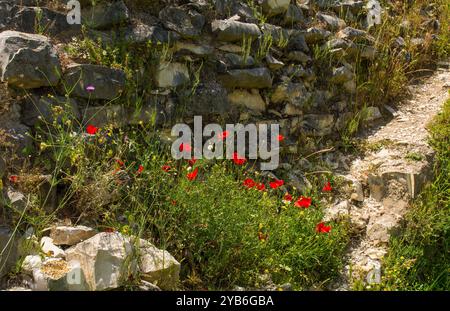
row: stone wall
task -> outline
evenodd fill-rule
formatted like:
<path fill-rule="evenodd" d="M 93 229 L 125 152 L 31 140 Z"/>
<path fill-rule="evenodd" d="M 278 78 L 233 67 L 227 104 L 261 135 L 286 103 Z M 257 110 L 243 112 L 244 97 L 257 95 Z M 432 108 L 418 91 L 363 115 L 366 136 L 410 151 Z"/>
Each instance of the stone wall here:
<path fill-rule="evenodd" d="M 100 126 L 110 123 L 121 126 L 154 120 L 159 124 L 168 126 L 181 118 L 187 123 L 193 115 L 200 115 L 212 121 L 251 122 L 275 122 L 280 123 L 282 134 L 294 143 L 300 134 L 315 137 L 338 135 L 352 116 L 356 89 L 355 62 L 375 59 L 377 52 L 373 46 L 375 39 L 365 31 L 366 13 L 364 1 L 275 1 L 270 0 L 250 1 L 223 0 L 205 1 L 98 1 L 94 7 L 87 1 L 81 1 L 82 26 L 67 24 L 65 7 L 57 1 L 51 1 L 48 7 L 33 7 L 33 1 L 0 1 L 0 79 L 12 89 L 14 96 L 27 94 L 16 108 L 20 115 L 7 130 L 23 133 L 39 121 L 39 116 L 50 121 L 52 108 L 58 105 L 70 110 L 72 115 L 84 123 L 90 122 Z M 104 46 L 127 46 L 134 49 L 166 48 L 171 58 L 147 64 L 132 76 L 122 70 L 91 63 L 85 59 L 75 59 L 68 54 L 66 48 L 74 40 L 80 40 L 85 36 L 97 41 L 100 37 Z M 145 81 L 138 85 L 130 92 L 129 79 Z M 65 100 L 67 89 L 71 89 L 69 106 Z M 320 63 L 320 56 L 328 62 L 327 67 Z M 359 25 L 360 29 L 352 28 L 348 24 Z M 139 98 L 129 97 L 135 91 Z M 290 149 L 296 151 L 295 143 Z"/>

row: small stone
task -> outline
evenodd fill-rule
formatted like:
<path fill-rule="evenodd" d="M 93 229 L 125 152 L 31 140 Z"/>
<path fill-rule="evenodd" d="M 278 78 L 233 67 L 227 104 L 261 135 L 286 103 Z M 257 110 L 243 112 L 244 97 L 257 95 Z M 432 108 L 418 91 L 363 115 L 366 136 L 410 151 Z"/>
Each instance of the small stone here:
<path fill-rule="evenodd" d="M 214 48 L 210 46 L 206 45 L 197 44 L 185 42 L 176 42 L 174 49 L 175 52 L 179 51 L 182 52 L 187 52 L 200 56 L 207 56 L 213 54 L 214 50 Z"/>
<path fill-rule="evenodd" d="M 188 69 L 185 64 L 180 63 L 172 62 L 170 63 L 162 63 L 158 66 L 155 78 L 156 85 L 159 87 L 176 87 L 184 84 L 189 81 L 189 73 Z"/>
<path fill-rule="evenodd" d="M 228 92 L 219 81 L 213 79 L 209 81 L 206 80 L 198 84 L 198 85 L 188 102 L 189 111 L 189 115 L 195 116 L 196 115 L 208 116 L 209 115 L 221 115 L 230 113 L 230 107 L 228 99 Z M 211 98 L 215 98 L 212 102 Z"/>
<path fill-rule="evenodd" d="M 47 37 L 40 35 L 31 34 L 14 31 L 5 31 L 0 34 L 0 67 L 1 81 L 6 82 L 10 85 L 26 89 L 37 88 L 45 86 L 52 86 L 58 83 L 61 70 L 58 56 L 54 48 Z"/>
<path fill-rule="evenodd" d="M 12 11 L 14 15 L 8 26 L 9 29 L 14 29 L 28 34 L 43 32 L 47 35 L 53 37 L 68 37 L 80 34 L 81 30 L 81 24 L 69 24 L 67 21 L 67 14 L 49 9 L 41 3 L 37 3 L 32 6 L 26 6 L 20 3 L 18 4 L 23 6 L 14 6 Z"/>
<path fill-rule="evenodd" d="M 266 63 L 267 65 L 270 70 L 275 71 L 282 68 L 284 65 L 284 63 L 280 61 L 275 58 L 270 54 L 269 54 L 265 57 Z"/>
<path fill-rule="evenodd" d="M 90 238 L 96 234 L 96 232 L 94 229 L 84 226 L 77 226 L 73 227 L 65 226 L 57 226 L 51 228 L 50 237 L 53 241 L 52 241 L 54 245 L 74 245 Z"/>
<path fill-rule="evenodd" d="M 344 187 L 343 188 L 345 192 L 349 195 L 350 195 L 351 200 L 361 202 L 365 201 L 364 200 L 364 194 L 362 185 L 360 181 L 359 181 L 354 177 L 350 175 L 339 175 L 339 177 L 343 179 L 345 183 Z"/>
<path fill-rule="evenodd" d="M 312 27 L 307 29 L 306 33 L 304 34 L 306 42 L 309 44 L 314 44 L 325 40 L 331 36 L 332 34 L 331 32 L 326 30 L 315 27 Z"/>
<path fill-rule="evenodd" d="M 174 7 L 168 6 L 159 12 L 159 18 L 163 23 L 166 28 L 175 31 L 185 38 L 194 38 L 198 37 L 201 33 L 205 22 L 205 17 L 196 11 L 192 9 L 188 9 L 180 7 Z"/>
<path fill-rule="evenodd" d="M 287 10 L 283 21 L 285 25 L 289 25 L 291 26 L 294 24 L 300 23 L 304 22 L 305 19 L 301 9 L 298 6 L 294 4 L 290 4 Z"/>
<path fill-rule="evenodd" d="M 352 70 L 351 70 L 346 66 L 342 66 L 337 68 L 333 68 L 332 77 L 331 75 L 330 82 L 331 82 L 335 84 L 342 84 L 348 81 L 353 79 L 354 75 Z"/>
<path fill-rule="evenodd" d="M 113 105 L 103 106 L 88 106 L 80 112 L 83 117 L 83 122 L 89 121 L 89 123 L 94 124 L 98 127 L 103 127 L 109 125 L 116 127 L 127 126 L 127 114 L 126 110 L 124 106 L 120 104 Z"/>
<path fill-rule="evenodd" d="M 381 243 L 388 243 L 390 236 L 389 231 L 397 225 L 397 220 L 393 215 L 389 214 L 385 214 L 380 217 L 377 217 L 374 222 L 370 222 L 367 227 L 367 236 L 373 241 L 377 240 L 379 245 Z"/>
<path fill-rule="evenodd" d="M 298 62 L 304 65 L 311 61 L 312 60 L 310 56 L 300 51 L 292 51 L 288 53 L 287 58 L 292 61 L 297 62 Z"/>
<path fill-rule="evenodd" d="M 228 99 L 232 105 L 243 106 L 251 110 L 258 112 L 264 112 L 266 108 L 266 104 L 265 102 L 257 90 L 251 92 L 244 90 L 236 90 L 228 94 Z"/>
<path fill-rule="evenodd" d="M 119 0 L 120 1 L 114 1 L 110 3 L 104 2 L 97 3 L 92 6 L 87 7 L 85 6 L 81 13 L 82 24 L 86 25 L 91 28 L 96 29 L 103 29 L 108 28 L 121 23 L 125 23 L 129 18 L 129 13 L 128 9 L 123 1 Z"/>
<path fill-rule="evenodd" d="M 289 41 L 290 35 L 290 31 L 279 26 L 271 24 L 266 23 L 262 25 L 261 29 L 263 33 L 263 36 L 267 38 L 271 38 L 273 45 L 281 44 L 285 44 Z"/>
<path fill-rule="evenodd" d="M 345 27 L 346 25 L 345 21 L 339 18 L 329 15 L 324 14 L 320 12 L 318 14 L 317 12 L 316 18 L 321 22 L 325 24 L 328 29 L 329 30 L 334 31 Z"/>
<path fill-rule="evenodd" d="M 356 81 L 353 78 L 352 80 L 346 81 L 343 85 L 344 89 L 349 93 L 351 94 L 355 94 L 357 89 Z"/>
<path fill-rule="evenodd" d="M 325 51 L 325 49 L 329 50 L 331 54 L 337 54 L 338 52 L 344 56 L 348 55 L 351 57 L 356 55 L 358 51 L 358 49 L 357 45 L 350 40 L 335 38 L 326 42 L 322 47 Z"/>
<path fill-rule="evenodd" d="M 342 39 L 346 39 L 359 42 L 366 41 L 370 42 L 374 42 L 375 40 L 374 38 L 369 35 L 368 35 L 366 31 L 357 29 L 350 27 L 346 27 L 336 34 L 336 37 Z"/>
<path fill-rule="evenodd" d="M 33 271 L 40 268 L 42 265 L 43 260 L 42 260 L 41 256 L 37 255 L 29 255 L 24 258 L 24 259 L 21 266 L 22 272 L 32 275 Z"/>
<path fill-rule="evenodd" d="M 30 150 L 33 146 L 33 140 L 30 134 L 30 128 L 23 124 L 14 122 L 10 127 L 5 129 L 6 141 L 10 147 L 10 150 L 14 151 L 18 157 L 25 155 L 23 153 L 24 150 Z"/>
<path fill-rule="evenodd" d="M 450 69 L 450 62 L 446 61 L 438 61 L 436 65 L 437 65 L 438 68 Z"/>
<path fill-rule="evenodd" d="M 23 211 L 26 208 L 27 204 L 27 200 L 24 194 L 17 190 L 11 187 L 7 187 L 6 192 L 6 199 L 9 203 L 12 208 L 19 212 Z"/>
<path fill-rule="evenodd" d="M 244 23 L 229 19 L 230 20 L 216 20 L 212 22 L 211 26 L 213 32 L 217 34 L 217 39 L 221 41 L 233 42 L 234 41 L 242 41 L 243 38 L 249 39 L 253 39 L 258 37 L 261 35 L 261 31 L 257 25 L 249 23 Z"/>
<path fill-rule="evenodd" d="M 124 32 L 124 41 L 129 44 L 136 45 L 147 44 L 150 42 L 156 44 L 161 43 L 168 44 L 172 44 L 178 41 L 180 37 L 177 33 L 172 31 L 168 31 L 164 29 L 158 25 L 150 26 L 139 22 L 135 22 L 127 27 Z"/>
<path fill-rule="evenodd" d="M 89 99 L 104 99 L 111 100 L 120 95 L 125 86 L 125 81 L 126 79 L 125 74 L 122 70 L 110 68 L 104 66 L 88 64 L 73 64 L 68 66 L 64 74 L 63 78 L 66 86 L 73 89 L 71 94 L 78 97 Z M 92 85 L 95 89 L 91 92 L 87 87 Z"/>
<path fill-rule="evenodd" d="M 5 290 L 7 291 L 32 291 L 31 289 L 23 287 L 21 287 L 15 286 L 17 287 L 12 287 Z"/>
<path fill-rule="evenodd" d="M 267 15 L 268 16 L 274 16 L 285 12 L 289 9 L 290 0 L 263 0 L 262 5 L 263 10 Z"/>
<path fill-rule="evenodd" d="M 241 53 L 243 52 L 243 48 L 239 45 L 233 44 L 224 44 L 217 47 L 217 49 L 221 51 L 233 53 Z"/>
<path fill-rule="evenodd" d="M 334 221 L 338 220 L 342 217 L 350 216 L 349 215 L 349 213 L 350 209 L 348 201 L 342 201 L 338 203 L 333 205 L 333 206 L 326 209 L 325 214 L 324 221 Z"/>
<path fill-rule="evenodd" d="M 290 35 L 289 36 L 289 41 L 287 47 L 288 50 L 294 50 L 301 51 L 305 53 L 309 53 L 310 49 L 306 41 L 304 33 L 299 31 L 291 31 Z"/>
<path fill-rule="evenodd" d="M 46 96 L 42 96 L 39 98 L 35 96 L 29 96 L 22 105 L 22 122 L 29 126 L 35 126 L 40 121 L 46 122 L 51 124 L 56 120 L 60 125 L 64 116 L 71 120 L 78 120 L 81 116 L 79 111 L 77 102 L 73 99 L 60 96 L 54 96 L 50 97 Z"/>
<path fill-rule="evenodd" d="M 225 74 L 219 77 L 225 87 L 230 88 L 268 88 L 272 86 L 272 78 L 270 72 L 267 68 L 256 68 L 252 69 L 240 69 L 230 70 Z"/>
<path fill-rule="evenodd" d="M 379 108 L 377 107 L 371 106 L 366 108 L 366 114 L 365 121 L 370 122 L 374 121 L 378 119 L 382 118 L 382 115 Z"/>
<path fill-rule="evenodd" d="M 247 56 L 245 59 L 243 56 L 231 53 L 228 53 L 224 55 L 232 69 L 241 68 L 251 67 L 255 65 L 256 62 L 252 56 Z"/>
<path fill-rule="evenodd" d="M 334 116 L 330 114 L 323 114 L 319 115 L 315 114 L 309 114 L 304 116 L 303 124 L 302 125 L 303 131 L 309 135 L 317 137 L 318 136 L 324 136 L 329 135 L 333 132 L 334 122 Z"/>
<path fill-rule="evenodd" d="M 282 83 L 276 86 L 272 94 L 271 99 L 272 102 L 278 104 L 284 102 L 288 102 L 297 106 L 301 106 L 303 102 L 306 98 L 306 89 L 302 83 L 286 82 L 288 83 Z"/>
<path fill-rule="evenodd" d="M 139 290 L 144 291 L 161 291 L 161 288 L 155 285 L 150 282 L 144 281 L 146 280 L 141 280 L 139 287 Z"/>
<path fill-rule="evenodd" d="M 377 175 L 378 174 L 369 174 L 368 177 L 368 184 L 370 192 L 370 196 L 376 200 L 377 201 L 381 201 L 386 194 L 384 181 L 382 177 Z"/>
<path fill-rule="evenodd" d="M 305 69 L 302 65 L 298 64 L 294 64 L 292 63 L 284 67 L 283 70 L 284 77 L 281 79 L 285 81 L 290 79 L 288 78 L 290 77 L 300 78 L 307 81 L 313 81 L 315 78 L 315 74 L 312 68 L 309 68 Z"/>
<path fill-rule="evenodd" d="M 399 116 L 399 112 L 391 106 L 389 105 L 384 105 L 383 107 L 390 115 L 390 116 L 395 118 L 395 117 Z"/>
<path fill-rule="evenodd" d="M 283 111 L 283 115 L 292 116 L 298 116 L 303 114 L 303 110 L 297 106 L 293 105 L 289 103 L 284 107 Z"/>

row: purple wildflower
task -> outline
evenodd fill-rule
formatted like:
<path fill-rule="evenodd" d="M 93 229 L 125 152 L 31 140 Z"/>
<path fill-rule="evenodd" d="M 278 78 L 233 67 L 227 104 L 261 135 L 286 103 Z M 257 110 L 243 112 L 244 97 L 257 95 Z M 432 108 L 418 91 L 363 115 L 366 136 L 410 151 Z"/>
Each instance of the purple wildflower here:
<path fill-rule="evenodd" d="M 93 85 L 89 85 L 86 87 L 86 91 L 90 93 L 94 91 L 95 91 L 95 87 Z"/>

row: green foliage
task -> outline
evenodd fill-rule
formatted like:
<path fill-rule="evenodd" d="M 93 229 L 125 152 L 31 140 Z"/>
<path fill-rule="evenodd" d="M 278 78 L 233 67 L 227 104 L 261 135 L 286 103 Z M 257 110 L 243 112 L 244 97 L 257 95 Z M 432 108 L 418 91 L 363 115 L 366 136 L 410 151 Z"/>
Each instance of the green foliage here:
<path fill-rule="evenodd" d="M 242 55 L 243 63 L 247 63 L 246 62 L 248 58 L 251 54 L 252 44 L 252 38 L 247 38 L 244 36 L 242 40 Z"/>
<path fill-rule="evenodd" d="M 267 21 L 267 19 L 268 17 L 263 13 L 262 6 L 256 3 L 256 1 L 252 0 L 246 0 L 247 5 L 252 9 L 253 15 L 258 21 L 259 26 L 260 25 L 264 25 Z"/>
<path fill-rule="evenodd" d="M 358 62 L 357 74 L 358 82 L 358 101 L 368 106 L 375 105 L 400 98 L 404 95 L 409 81 L 414 75 L 432 66 L 437 61 L 448 56 L 450 51 L 449 31 L 450 7 L 446 1 L 436 0 L 432 4 L 428 1 L 415 1 L 407 5 L 403 2 L 389 3 L 384 3 L 388 13 L 383 15 L 382 24 L 371 28 L 369 32 L 375 39 L 375 46 L 378 55 L 374 61 L 366 62 Z M 425 11 L 433 7 L 441 24 L 438 32 L 434 31 Z M 406 45 L 404 49 L 398 49 L 392 44 L 398 36 L 404 37 Z M 423 38 L 422 44 L 414 44 L 414 39 Z M 405 21 L 409 23 L 402 26 Z"/>
<path fill-rule="evenodd" d="M 149 93 L 155 86 L 152 78 L 155 73 L 155 69 L 159 63 L 172 62 L 172 48 L 166 43 L 149 41 L 145 44 L 138 45 L 134 45 L 125 41 L 119 32 L 115 38 L 110 38 L 111 42 L 104 42 L 99 36 L 96 40 L 91 37 L 84 28 L 82 38 L 73 38 L 71 42 L 66 46 L 66 50 L 73 59 L 78 59 L 82 62 L 87 62 L 123 70 L 125 72 L 127 84 L 123 95 L 120 99 L 122 103 L 128 106 L 134 106 L 138 104 L 142 101 L 144 94 Z"/>
<path fill-rule="evenodd" d="M 262 61 L 267 55 L 273 43 L 273 37 L 269 34 L 264 34 L 260 40 L 258 47 L 258 49 L 256 54 L 256 58 L 258 62 Z"/>
<path fill-rule="evenodd" d="M 421 0 L 406 3 L 401 1 L 394 2 L 386 1 L 381 5 L 387 10 L 382 17 L 382 24 L 371 27 L 367 32 L 374 38 L 374 42 L 370 43 L 376 50 L 376 56 L 373 60 L 362 59 L 360 53 L 356 55 L 355 68 L 357 87 L 357 92 L 355 98 L 354 117 L 343 132 L 342 136 L 345 148 L 354 145 L 353 137 L 364 123 L 364 119 L 358 111 L 364 111 L 364 107 L 377 106 L 390 102 L 399 102 L 408 92 L 407 87 L 410 81 L 422 73 L 431 71 L 439 60 L 446 59 L 450 54 L 450 7 L 447 1 L 442 0 L 428 1 Z M 343 60 L 341 56 L 332 56 L 327 49 L 320 46 L 314 46 L 313 50 L 315 66 L 318 72 L 318 82 L 327 84 L 330 68 L 339 64 Z M 402 37 L 405 42 L 404 48 L 397 48 L 393 43 L 398 37 Z M 432 11 L 440 25 L 438 30 L 434 29 L 433 19 L 429 17 Z M 355 42 L 360 50 L 365 46 L 361 42 Z M 348 22 L 349 26 L 358 28 L 357 23 Z M 418 39 L 423 39 L 419 44 L 415 43 Z"/>
<path fill-rule="evenodd" d="M 312 197 L 312 205 L 305 210 L 283 202 L 284 192 L 280 188 L 263 191 L 243 187 L 243 180 L 250 177 L 267 185 L 270 180 L 254 171 L 252 167 L 238 166 L 229 160 L 198 160 L 192 168 L 186 161 L 176 161 L 171 158 L 168 148 L 159 138 L 161 134 L 151 125 L 116 129 L 108 127 L 101 128 L 96 135 L 83 135 L 85 125 L 77 123 L 61 109 L 56 112 L 61 122 L 41 123 L 35 136 L 36 144 L 40 147 L 39 154 L 31 158 L 36 169 L 51 176 L 52 190 L 56 189 L 61 196 L 56 211 L 46 211 L 44 197 L 38 195 L 38 187 L 28 189 L 31 198 L 25 214 L 14 210 L 17 228 L 21 231 L 32 225 L 39 234 L 57 218 L 70 217 L 74 223 L 86 223 L 99 229 L 112 228 L 125 234 L 138 236 L 148 239 L 159 247 L 169 250 L 182 264 L 182 288 L 201 289 L 231 289 L 234 285 L 256 287 L 265 285 L 261 275 L 269 275 L 276 284 L 290 283 L 297 289 L 324 287 L 338 274 L 348 240 L 346 222 L 327 223 L 333 227 L 330 233 L 317 233 L 316 226 L 323 218 L 322 199 L 331 199 L 331 194 L 320 193 L 326 176 L 311 178 L 313 190 L 291 188 L 294 199 L 298 198 L 301 189 L 304 195 Z M 199 170 L 197 178 L 191 181 L 186 176 L 195 169 Z M 166 165 L 171 166 L 167 173 L 162 167 Z"/>
<path fill-rule="evenodd" d="M 44 34 L 44 31 L 46 27 L 42 25 L 42 22 L 43 12 L 41 8 L 37 7 L 35 10 L 36 14 L 35 19 L 35 29 L 36 33 L 40 34 Z"/>

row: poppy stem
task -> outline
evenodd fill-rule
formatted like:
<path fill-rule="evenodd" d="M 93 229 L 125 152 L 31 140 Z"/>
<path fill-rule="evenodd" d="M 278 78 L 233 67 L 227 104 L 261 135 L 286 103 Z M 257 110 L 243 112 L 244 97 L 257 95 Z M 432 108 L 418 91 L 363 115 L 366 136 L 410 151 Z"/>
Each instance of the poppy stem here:
<path fill-rule="evenodd" d="M 305 176 L 316 174 L 333 174 L 331 173 L 333 172 L 324 170 L 322 171 L 316 171 L 312 172 L 304 173 Z"/>

